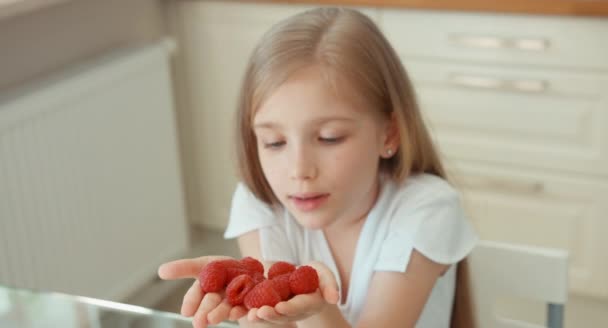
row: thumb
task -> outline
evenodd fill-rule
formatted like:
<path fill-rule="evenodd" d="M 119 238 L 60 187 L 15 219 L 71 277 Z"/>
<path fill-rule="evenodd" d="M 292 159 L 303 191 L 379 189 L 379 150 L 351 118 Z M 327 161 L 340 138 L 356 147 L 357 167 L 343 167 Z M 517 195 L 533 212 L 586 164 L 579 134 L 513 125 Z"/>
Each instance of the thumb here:
<path fill-rule="evenodd" d="M 319 288 L 326 302 L 332 304 L 337 304 L 340 297 L 338 289 L 338 285 L 334 274 L 326 265 L 318 261 L 314 261 L 307 264 L 314 268 L 317 272 L 319 276 Z"/>

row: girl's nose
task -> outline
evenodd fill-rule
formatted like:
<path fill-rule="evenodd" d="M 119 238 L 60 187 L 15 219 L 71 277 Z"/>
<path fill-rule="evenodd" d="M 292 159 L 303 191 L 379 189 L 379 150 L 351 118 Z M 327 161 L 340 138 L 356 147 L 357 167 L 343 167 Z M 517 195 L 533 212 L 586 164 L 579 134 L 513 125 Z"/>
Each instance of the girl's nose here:
<path fill-rule="evenodd" d="M 290 178 L 296 180 L 307 180 L 314 179 L 317 175 L 317 168 L 315 163 L 313 154 L 312 154 L 303 147 L 297 147 L 300 149 L 294 149 L 290 157 L 289 164 L 291 167 Z"/>

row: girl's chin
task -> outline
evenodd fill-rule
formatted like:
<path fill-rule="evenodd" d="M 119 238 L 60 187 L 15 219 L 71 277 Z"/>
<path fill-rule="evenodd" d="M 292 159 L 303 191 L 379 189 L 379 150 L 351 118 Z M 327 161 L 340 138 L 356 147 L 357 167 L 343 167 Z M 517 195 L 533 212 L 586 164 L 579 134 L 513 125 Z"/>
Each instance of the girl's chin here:
<path fill-rule="evenodd" d="M 328 226 L 329 224 L 327 220 L 312 217 L 300 216 L 295 216 L 296 221 L 302 226 L 307 229 L 315 230 L 322 229 Z"/>

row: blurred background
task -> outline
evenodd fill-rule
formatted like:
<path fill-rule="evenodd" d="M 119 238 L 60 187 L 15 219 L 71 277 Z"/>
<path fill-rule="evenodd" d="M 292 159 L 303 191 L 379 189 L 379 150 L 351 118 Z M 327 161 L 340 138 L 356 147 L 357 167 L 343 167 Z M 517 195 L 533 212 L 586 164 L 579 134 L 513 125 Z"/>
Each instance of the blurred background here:
<path fill-rule="evenodd" d="M 222 238 L 236 181 L 232 140 L 233 118 L 241 77 L 253 46 L 272 24 L 296 12 L 319 5 L 340 4 L 360 9 L 378 24 L 402 58 L 416 89 L 425 118 L 440 149 L 454 184 L 461 190 L 467 211 L 483 239 L 561 248 L 570 252 L 569 284 L 570 298 L 566 308 L 566 327 L 605 327 L 608 320 L 608 86 L 608 1 L 549 0 L 488 2 L 465 0 L 454 1 L 362 0 L 321 1 L 37 0 L 0 0 L 0 285 L 50 290 L 129 303 L 178 312 L 182 296 L 191 281 L 163 282 L 156 278 L 157 265 L 169 260 L 211 254 L 239 255 L 235 243 Z M 528 317 L 533 321 L 543 321 L 543 304 L 508 300 L 496 308 L 506 316 Z"/>

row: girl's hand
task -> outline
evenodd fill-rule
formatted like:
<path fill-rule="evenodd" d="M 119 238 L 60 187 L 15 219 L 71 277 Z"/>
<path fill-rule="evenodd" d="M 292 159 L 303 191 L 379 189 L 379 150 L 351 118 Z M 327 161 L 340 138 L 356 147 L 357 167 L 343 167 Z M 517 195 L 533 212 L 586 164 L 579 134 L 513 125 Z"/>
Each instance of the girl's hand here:
<path fill-rule="evenodd" d="M 200 271 L 205 265 L 212 261 L 217 260 L 231 259 L 230 257 L 222 256 L 206 256 L 193 259 L 186 259 L 169 262 L 161 265 L 158 270 L 158 274 L 161 279 L 170 280 L 189 278 L 194 278 L 195 280 L 193 284 L 185 294 L 180 312 L 184 316 L 190 317 L 194 316 L 192 325 L 196 328 L 205 328 L 210 324 L 216 324 L 226 320 L 230 320 L 235 321 L 247 314 L 247 310 L 241 306 L 234 307 L 225 301 L 223 301 L 225 295 L 217 293 L 207 293 L 203 295 L 197 278 Z"/>
<path fill-rule="evenodd" d="M 298 295 L 287 301 L 280 302 L 273 307 L 268 306 L 264 306 L 258 309 L 251 309 L 247 314 L 248 320 L 252 322 L 263 322 L 277 324 L 283 324 L 304 319 L 320 312 L 329 304 L 337 304 L 339 298 L 339 294 L 336 280 L 334 275 L 328 267 L 319 262 L 312 262 L 306 265 L 308 265 L 316 269 L 319 276 L 319 289 L 313 293 L 309 294 Z"/>

